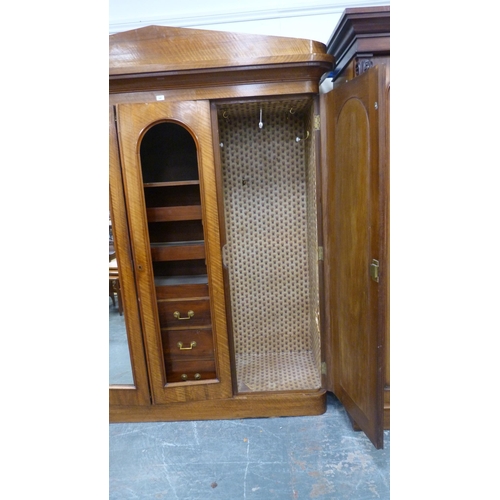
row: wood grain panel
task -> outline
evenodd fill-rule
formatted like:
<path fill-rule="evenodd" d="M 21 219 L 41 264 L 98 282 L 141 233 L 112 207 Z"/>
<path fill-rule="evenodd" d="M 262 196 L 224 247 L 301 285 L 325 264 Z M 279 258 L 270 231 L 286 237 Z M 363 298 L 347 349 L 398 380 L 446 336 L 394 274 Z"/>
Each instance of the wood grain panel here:
<path fill-rule="evenodd" d="M 213 398 L 228 397 L 232 394 L 230 366 L 226 324 L 218 218 L 209 103 L 205 101 L 191 102 L 164 102 L 118 105 L 118 125 L 124 169 L 124 180 L 133 246 L 144 333 L 150 371 L 154 403 L 161 403 L 202 400 Z M 170 121 L 181 124 L 189 130 L 196 143 L 199 166 L 201 199 L 207 270 L 209 279 L 209 291 L 211 306 L 211 318 L 214 335 L 214 347 L 217 353 L 216 366 L 217 383 L 200 384 L 188 387 L 167 385 L 155 291 L 149 242 L 148 225 L 138 153 L 141 139 L 149 127 L 162 121 Z"/>
<path fill-rule="evenodd" d="M 180 243 L 164 244 L 156 244 L 150 248 L 153 261 L 177 261 L 188 260 L 205 259 L 205 247 L 203 242 L 187 242 L 184 244 Z"/>
<path fill-rule="evenodd" d="M 110 406 L 110 422 L 132 422 L 225 419 L 292 416 L 320 415 L 326 411 L 326 395 L 325 391 L 300 392 L 280 393 L 267 393 L 238 395 L 230 399 L 209 400 L 201 402 L 193 401 L 184 403 L 183 405 L 173 404 L 158 406 L 140 407 Z"/>
<path fill-rule="evenodd" d="M 157 286 L 156 293 L 157 299 L 176 300 L 190 298 L 199 298 L 206 297 L 208 300 L 208 285 L 204 284 L 182 284 L 184 285 L 166 286 Z"/>
<path fill-rule="evenodd" d="M 389 64 L 386 65 L 386 81 L 385 86 L 387 107 L 385 121 L 386 141 L 383 153 L 385 162 L 387 166 L 384 189 L 386 193 L 386 200 L 384 218 L 386 222 L 385 241 L 385 246 L 387 254 L 386 258 L 387 262 L 385 276 L 385 282 L 387 288 L 385 306 L 385 329 L 386 333 L 385 344 L 385 374 L 384 397 L 384 429 L 390 429 L 390 298 L 390 203 L 390 184 L 389 180 L 390 172 L 390 157 L 389 153 L 390 149 L 390 73 Z M 389 57 L 386 62 L 389 63 Z"/>
<path fill-rule="evenodd" d="M 324 119 L 327 129 L 328 139 L 325 144 L 330 154 L 325 158 L 325 195 L 330 205 L 324 209 L 325 221 L 325 268 L 329 313 L 327 321 L 327 331 L 331 341 L 327 361 L 332 375 L 328 379 L 329 387 L 340 399 L 352 419 L 368 436 L 377 448 L 383 445 L 384 350 L 386 319 L 386 270 L 385 202 L 385 160 L 380 152 L 384 145 L 385 101 L 383 91 L 385 75 L 377 68 L 373 68 L 362 75 L 338 87 L 323 97 L 323 104 L 329 107 L 329 115 Z M 370 268 L 373 258 L 380 262 L 380 274 L 378 283 L 370 278 Z"/>
<path fill-rule="evenodd" d="M 190 205 L 186 206 L 166 207 L 147 208 L 147 212 L 148 222 L 177 221 L 194 220 L 203 218 L 202 217 L 201 205 Z"/>
<path fill-rule="evenodd" d="M 170 243 L 203 241 L 204 237 L 203 226 L 201 218 L 199 219 L 176 221 L 166 221 L 152 222 L 148 220 L 148 226 L 150 241 L 153 244 L 159 244 Z"/>
<path fill-rule="evenodd" d="M 118 93 L 110 93 L 109 100 L 111 104 L 156 102 L 160 98 L 170 102 L 209 99 L 229 99 L 262 96 L 279 95 L 310 94 L 318 94 L 319 88 L 317 78 L 310 81 L 299 81 L 281 82 L 277 83 L 270 81 L 261 83 L 247 82 L 239 84 L 212 86 L 214 87 L 186 88 L 180 88 L 176 86 L 172 88 L 164 85 L 159 81 L 155 86 L 146 89 L 134 91 L 125 87 Z"/>
<path fill-rule="evenodd" d="M 365 332 L 370 331 L 371 312 L 367 300 L 366 290 L 370 285 L 367 269 L 370 261 L 371 249 L 369 244 L 370 218 L 370 183 L 368 128 L 368 120 L 364 104 L 356 99 L 350 99 L 344 106 L 337 117 L 336 127 L 338 131 L 335 142 L 336 160 L 336 185 L 333 195 L 338 221 L 334 233 L 336 253 L 335 279 L 337 283 L 338 329 L 340 341 L 339 365 L 340 384 L 347 393 L 351 394 L 354 402 L 365 414 L 368 410 L 367 404 L 369 390 L 368 381 L 365 375 L 365 367 L 368 362 L 368 343 Z M 356 349 L 351 349 L 354 344 Z"/>
<path fill-rule="evenodd" d="M 249 86 L 275 84 L 295 84 L 305 82 L 313 84 L 315 93 L 321 76 L 332 69 L 333 58 L 326 53 L 326 47 L 321 43 L 309 40 L 257 35 L 241 34 L 203 30 L 154 26 L 150 26 L 110 36 L 109 93 L 140 92 L 163 89 L 184 89 L 191 94 L 187 99 L 195 99 L 191 92 L 198 88 L 204 91 L 211 87 L 237 87 L 243 89 Z M 254 90 L 250 95 L 259 95 Z"/>
<path fill-rule="evenodd" d="M 124 195 L 122 185 L 122 178 L 117 135 L 114 118 L 114 109 L 110 106 L 109 111 L 109 185 L 110 207 L 115 248 L 119 270 L 119 275 L 130 356 L 133 370 L 134 384 L 129 386 L 121 385 L 110 386 L 109 395 L 110 404 L 137 405 L 150 405 L 150 398 L 148 378 L 138 303 L 134 279 L 134 270 L 128 257 L 131 251 L 128 230 Z"/>
<path fill-rule="evenodd" d="M 330 66 L 333 59 L 326 52 L 325 44 L 311 40 L 283 37 L 247 34 L 158 26 L 149 26 L 116 34 L 110 35 L 109 60 L 110 75 L 155 73 L 159 72 L 189 70 L 197 71 L 210 68 L 226 68 L 229 72 L 239 67 L 271 66 L 295 63 L 305 66 L 310 62 Z"/>

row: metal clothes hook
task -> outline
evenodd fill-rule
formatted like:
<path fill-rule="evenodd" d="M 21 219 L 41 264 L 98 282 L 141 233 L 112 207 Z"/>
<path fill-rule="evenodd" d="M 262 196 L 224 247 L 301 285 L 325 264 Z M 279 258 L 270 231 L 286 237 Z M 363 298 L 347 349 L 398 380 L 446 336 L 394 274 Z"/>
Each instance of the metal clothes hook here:
<path fill-rule="evenodd" d="M 262 129 L 263 128 L 262 115 L 262 108 L 260 108 L 260 114 L 259 129 Z"/>
<path fill-rule="evenodd" d="M 309 131 L 306 131 L 306 137 L 303 139 L 306 140 L 308 139 L 310 134 L 309 135 Z M 302 140 L 301 138 L 297 136 L 295 140 L 297 143 L 301 141 Z"/>

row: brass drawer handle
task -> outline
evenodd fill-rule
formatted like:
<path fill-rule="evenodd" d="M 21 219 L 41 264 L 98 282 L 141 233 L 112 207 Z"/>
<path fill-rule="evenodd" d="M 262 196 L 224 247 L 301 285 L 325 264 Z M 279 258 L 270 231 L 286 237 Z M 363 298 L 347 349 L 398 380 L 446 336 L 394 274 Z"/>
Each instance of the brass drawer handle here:
<path fill-rule="evenodd" d="M 188 376 L 187 374 L 183 374 L 182 373 L 181 378 L 183 381 L 187 381 L 188 380 Z M 194 376 L 195 381 L 196 380 L 200 380 L 201 378 L 201 377 L 200 373 L 196 373 Z"/>
<path fill-rule="evenodd" d="M 187 314 L 187 317 L 181 317 L 179 311 L 175 311 L 173 314 L 174 317 L 179 320 L 187 320 L 191 319 L 194 315 L 194 313 L 191 309 Z"/>
<path fill-rule="evenodd" d="M 183 342 L 178 342 L 177 345 L 180 350 L 192 350 L 197 345 L 195 341 L 192 341 L 189 347 L 183 347 Z"/>

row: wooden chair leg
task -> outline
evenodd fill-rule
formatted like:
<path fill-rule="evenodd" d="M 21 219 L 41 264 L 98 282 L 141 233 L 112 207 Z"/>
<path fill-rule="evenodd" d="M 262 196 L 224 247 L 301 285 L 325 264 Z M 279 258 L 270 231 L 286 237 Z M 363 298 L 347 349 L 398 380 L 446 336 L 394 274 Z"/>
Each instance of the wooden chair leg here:
<path fill-rule="evenodd" d="M 117 293 L 118 305 L 119 312 L 120 316 L 123 315 L 123 308 L 121 292 L 121 288 L 120 283 L 118 278 L 115 283 L 115 288 Z"/>
<path fill-rule="evenodd" d="M 114 283 L 113 285 L 114 280 L 109 280 L 109 297 L 112 299 L 113 307 L 115 307 L 115 303 L 114 288 Z"/>

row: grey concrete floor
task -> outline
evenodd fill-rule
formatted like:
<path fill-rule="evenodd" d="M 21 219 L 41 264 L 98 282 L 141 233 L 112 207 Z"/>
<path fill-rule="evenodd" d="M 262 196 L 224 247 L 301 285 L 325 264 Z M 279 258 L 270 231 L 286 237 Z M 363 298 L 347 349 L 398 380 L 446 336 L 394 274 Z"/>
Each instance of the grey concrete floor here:
<path fill-rule="evenodd" d="M 269 499 L 321 499 L 356 500 L 389 499 L 390 432 L 384 432 L 385 448 L 377 451 L 364 434 L 353 430 L 343 407 L 335 397 L 329 394 L 327 412 L 323 415 L 311 417 L 291 417 L 160 423 L 110 424 L 109 469 L 110 500 L 142 499 L 206 500 L 211 498 L 223 500 Z"/>

